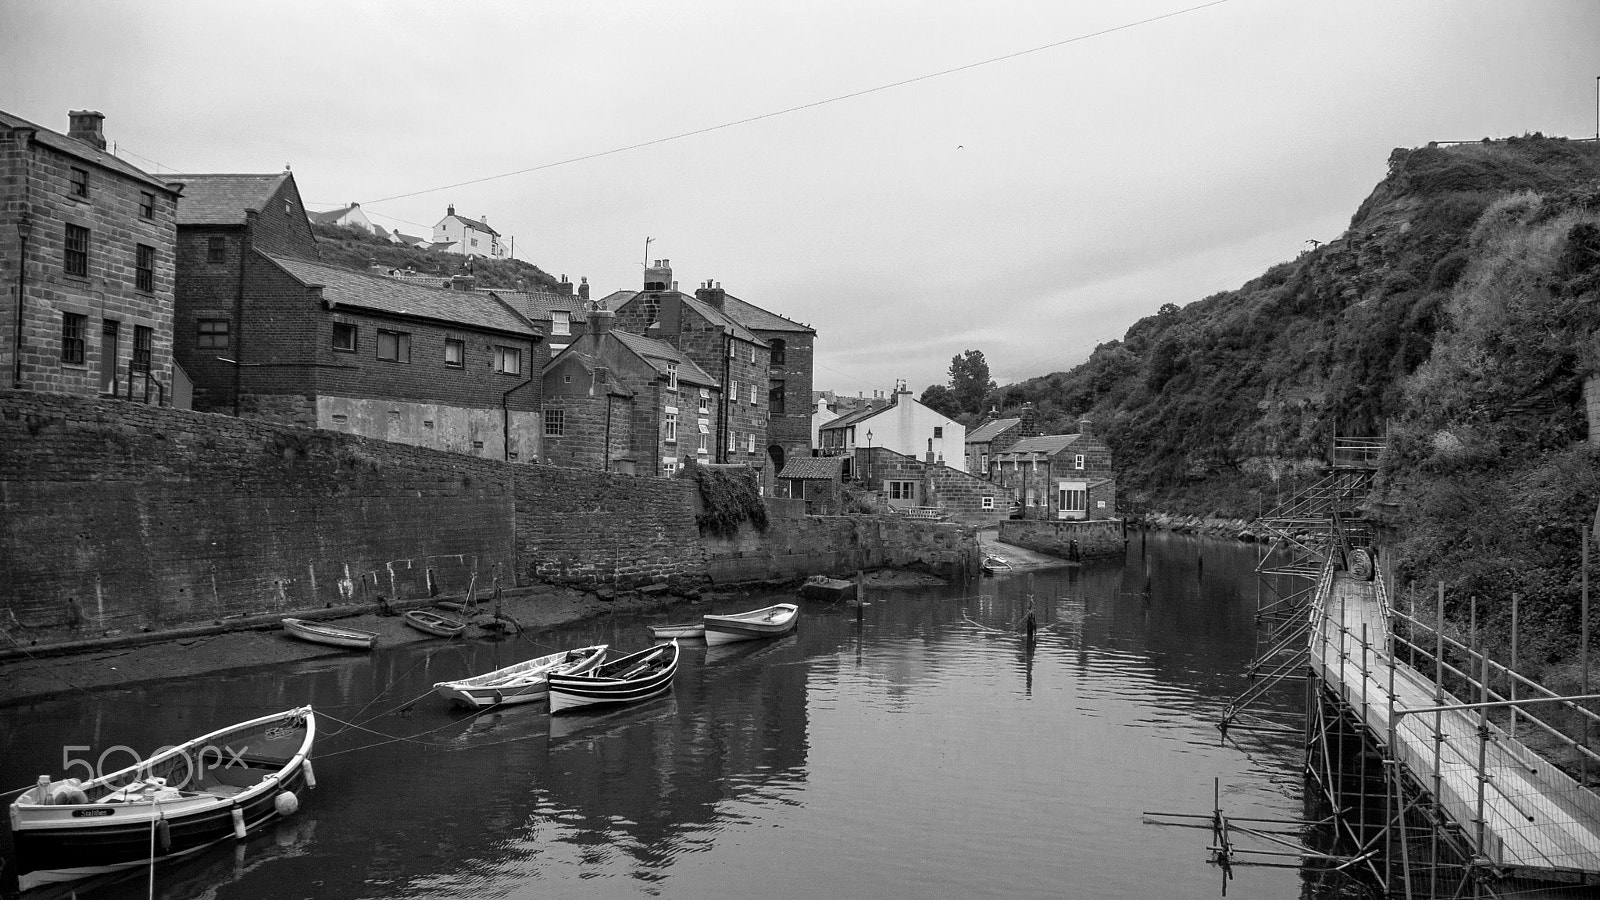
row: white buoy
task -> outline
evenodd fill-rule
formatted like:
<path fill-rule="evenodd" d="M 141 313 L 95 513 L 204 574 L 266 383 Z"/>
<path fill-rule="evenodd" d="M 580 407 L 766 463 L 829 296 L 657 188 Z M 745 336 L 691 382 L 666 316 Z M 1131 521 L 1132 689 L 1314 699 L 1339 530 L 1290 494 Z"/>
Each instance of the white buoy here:
<path fill-rule="evenodd" d="M 311 760 L 309 758 L 304 761 L 303 766 L 304 773 L 307 786 L 313 789 L 316 789 L 316 780 Z"/>
<path fill-rule="evenodd" d="M 295 813 L 298 809 L 299 805 L 297 796 L 292 791 L 283 791 L 276 795 L 274 801 L 274 807 L 278 815 L 286 817 Z"/>
<path fill-rule="evenodd" d="M 243 808 L 239 807 L 234 807 L 232 811 L 232 816 L 234 828 L 234 832 L 237 839 L 244 839 L 247 835 L 247 831 L 244 820 Z"/>

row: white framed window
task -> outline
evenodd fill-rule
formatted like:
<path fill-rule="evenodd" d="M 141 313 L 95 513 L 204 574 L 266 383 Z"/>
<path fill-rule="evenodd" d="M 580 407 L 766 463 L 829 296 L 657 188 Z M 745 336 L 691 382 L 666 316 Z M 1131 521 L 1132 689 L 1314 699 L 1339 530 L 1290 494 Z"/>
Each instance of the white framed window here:
<path fill-rule="evenodd" d="M 709 436 L 703 432 L 699 436 L 697 453 L 703 455 L 708 454 Z"/>
<path fill-rule="evenodd" d="M 747 453 L 756 453 L 756 443 L 755 434 L 752 432 L 747 435 Z"/>
<path fill-rule="evenodd" d="M 702 414 L 709 413 L 710 407 L 710 400 L 708 392 L 704 389 L 701 389 L 700 396 L 698 402 L 698 411 Z"/>
<path fill-rule="evenodd" d="M 995 506 L 995 501 L 993 496 L 983 496 L 981 499 L 981 509 L 986 510 L 993 510 Z"/>
<path fill-rule="evenodd" d="M 571 315 L 570 311 L 562 310 L 551 310 L 552 322 L 552 335 L 567 335 L 571 334 Z"/>
<path fill-rule="evenodd" d="M 678 390 L 678 365 L 675 361 L 666 363 L 667 385 L 667 390 L 675 392 Z"/>
<path fill-rule="evenodd" d="M 728 451 L 733 452 L 737 450 L 737 445 L 738 433 L 730 429 L 728 433 Z"/>
<path fill-rule="evenodd" d="M 676 412 L 669 412 L 665 414 L 664 441 L 668 443 L 676 443 L 678 436 L 678 417 Z"/>
<path fill-rule="evenodd" d="M 896 481 L 892 480 L 885 483 L 885 487 L 889 500 L 915 501 L 916 481 Z"/>
<path fill-rule="evenodd" d="M 729 344 L 729 357 L 732 359 L 737 359 L 738 355 L 738 349 L 737 342 L 730 339 Z"/>
<path fill-rule="evenodd" d="M 446 367 L 457 368 L 464 368 L 465 344 L 464 340 L 447 338 L 444 342 L 444 363 Z"/>
<path fill-rule="evenodd" d="M 495 346 L 495 372 L 514 375 L 521 373 L 521 349 L 513 347 Z"/>
<path fill-rule="evenodd" d="M 750 344 L 748 350 L 748 361 L 752 364 L 756 362 L 756 348 L 754 344 Z"/>
<path fill-rule="evenodd" d="M 751 405 L 757 405 L 757 385 L 752 383 L 749 387 L 749 401 Z"/>
<path fill-rule="evenodd" d="M 664 457 L 662 461 L 662 471 L 666 474 L 672 474 L 678 469 L 678 461 L 674 458 L 666 458 Z"/>
<path fill-rule="evenodd" d="M 739 382 L 736 380 L 730 380 L 730 397 L 733 403 L 738 402 L 739 394 Z"/>
<path fill-rule="evenodd" d="M 1085 469 L 1085 454 L 1076 454 L 1074 460 L 1074 469 L 1081 470 Z"/>

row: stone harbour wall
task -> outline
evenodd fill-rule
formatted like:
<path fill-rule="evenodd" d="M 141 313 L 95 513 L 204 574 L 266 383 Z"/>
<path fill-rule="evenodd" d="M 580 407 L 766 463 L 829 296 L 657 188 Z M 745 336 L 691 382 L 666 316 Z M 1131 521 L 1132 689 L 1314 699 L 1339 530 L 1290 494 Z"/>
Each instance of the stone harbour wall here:
<path fill-rule="evenodd" d="M 897 515 L 870 516 L 806 516 L 794 518 L 771 518 L 767 532 L 759 534 L 743 527 L 733 539 L 706 538 L 708 575 L 714 583 L 801 578 L 816 574 L 847 575 L 859 569 L 902 567 L 925 569 L 951 578 L 975 573 L 981 560 L 975 528 L 952 523 L 913 519 Z"/>
<path fill-rule="evenodd" d="M 1126 546 L 1123 522 L 1114 520 L 1080 521 L 1056 520 L 1007 520 L 1000 523 L 998 538 L 1000 542 L 1069 559 L 1105 557 L 1120 555 Z"/>

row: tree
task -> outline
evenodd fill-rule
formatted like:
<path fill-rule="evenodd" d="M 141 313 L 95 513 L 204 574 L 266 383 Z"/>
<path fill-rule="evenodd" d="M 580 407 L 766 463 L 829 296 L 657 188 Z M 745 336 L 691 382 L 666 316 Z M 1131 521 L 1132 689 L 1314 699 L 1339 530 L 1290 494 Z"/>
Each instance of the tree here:
<path fill-rule="evenodd" d="M 981 415 L 985 398 L 996 386 L 991 379 L 989 367 L 982 352 L 977 350 L 967 350 L 963 354 L 953 357 L 950 368 L 950 392 L 958 410 Z"/>
<path fill-rule="evenodd" d="M 929 385 L 924 391 L 919 399 L 922 404 L 935 411 L 950 418 L 954 418 L 962 411 L 951 390 L 943 385 Z"/>

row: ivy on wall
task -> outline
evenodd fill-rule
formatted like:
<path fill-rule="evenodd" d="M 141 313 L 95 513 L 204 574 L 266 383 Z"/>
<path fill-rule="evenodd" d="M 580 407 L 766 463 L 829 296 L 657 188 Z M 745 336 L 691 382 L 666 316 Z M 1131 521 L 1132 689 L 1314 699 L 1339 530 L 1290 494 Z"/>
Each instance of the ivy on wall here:
<path fill-rule="evenodd" d="M 692 479 L 698 488 L 702 510 L 696 515 L 696 522 L 701 532 L 721 537 L 730 537 L 736 534 L 741 523 L 748 522 L 759 531 L 766 531 L 768 524 L 767 510 L 760 492 L 755 470 L 745 466 L 706 466 L 687 459 L 675 477 Z"/>

